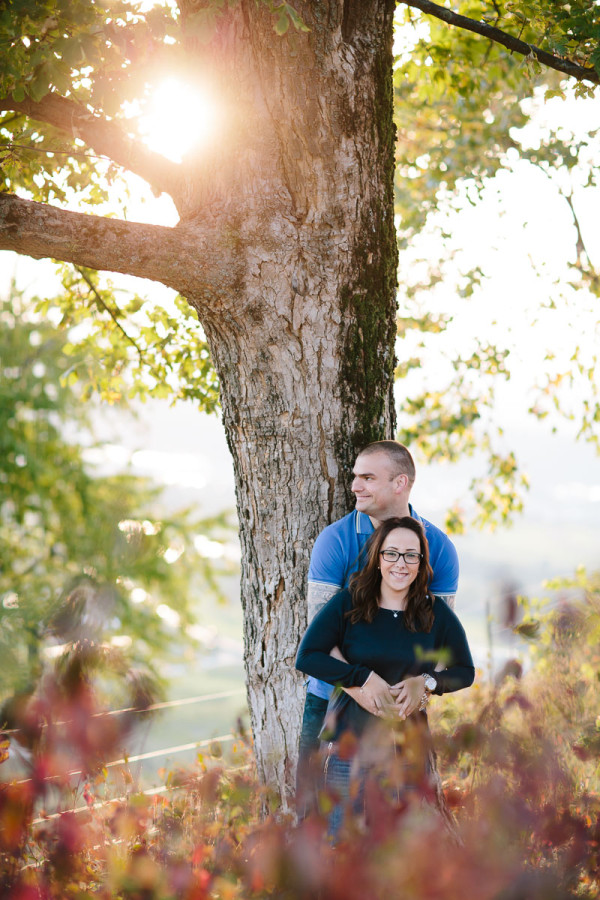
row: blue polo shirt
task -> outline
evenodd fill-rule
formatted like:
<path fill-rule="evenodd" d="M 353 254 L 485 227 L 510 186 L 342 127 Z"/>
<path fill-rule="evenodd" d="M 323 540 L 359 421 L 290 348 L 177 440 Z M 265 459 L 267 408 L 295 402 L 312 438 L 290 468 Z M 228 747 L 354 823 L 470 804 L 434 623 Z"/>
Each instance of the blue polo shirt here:
<path fill-rule="evenodd" d="M 308 581 L 330 587 L 335 591 L 348 586 L 350 576 L 364 564 L 361 554 L 374 528 L 368 515 L 356 510 L 325 528 L 318 537 L 314 545 L 309 566 Z M 418 515 L 413 508 L 409 506 L 410 515 L 422 524 L 429 544 L 430 562 L 434 574 L 429 588 L 434 595 L 455 595 L 458 587 L 459 565 L 456 549 L 447 535 L 434 525 Z M 332 686 L 311 677 L 308 681 L 308 692 L 328 700 L 333 690 Z"/>

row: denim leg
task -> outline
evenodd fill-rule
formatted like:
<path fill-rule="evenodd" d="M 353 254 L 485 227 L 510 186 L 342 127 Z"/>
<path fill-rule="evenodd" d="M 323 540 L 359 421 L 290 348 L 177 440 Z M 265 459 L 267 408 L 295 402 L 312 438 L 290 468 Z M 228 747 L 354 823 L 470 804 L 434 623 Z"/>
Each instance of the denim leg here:
<path fill-rule="evenodd" d="M 364 780 L 365 772 L 361 769 L 356 773 L 355 760 L 342 759 L 333 752 L 326 761 L 325 779 L 325 786 L 337 794 L 338 799 L 329 817 L 328 826 L 328 835 L 335 843 L 347 813 L 357 814 L 362 813 L 364 806 Z M 358 788 L 355 792 L 357 778 L 359 782 Z"/>
<path fill-rule="evenodd" d="M 327 699 L 321 698 L 311 693 L 307 693 L 305 704 L 300 738 L 296 785 L 296 798 L 297 812 L 300 819 L 304 818 L 316 804 L 316 795 L 321 785 L 320 767 L 318 761 L 318 752 L 320 748 L 319 734 L 322 728 L 328 705 Z"/>
<path fill-rule="evenodd" d="M 306 753 L 311 754 L 318 750 L 320 746 L 320 740 L 319 735 L 323 725 L 328 706 L 328 700 L 317 696 L 311 693 L 307 693 L 305 702 L 299 748 L 300 748 L 300 754 Z"/>

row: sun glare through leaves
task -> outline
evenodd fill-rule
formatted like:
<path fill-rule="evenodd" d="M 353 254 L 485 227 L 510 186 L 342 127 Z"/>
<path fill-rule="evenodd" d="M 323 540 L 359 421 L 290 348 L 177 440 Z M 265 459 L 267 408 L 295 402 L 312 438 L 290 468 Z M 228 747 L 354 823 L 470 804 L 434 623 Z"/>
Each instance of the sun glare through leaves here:
<path fill-rule="evenodd" d="M 181 162 L 183 158 L 193 150 L 200 150 L 214 140 L 219 130 L 220 114 L 216 100 L 207 88 L 200 86 L 193 87 L 173 78 L 169 78 L 160 83 L 156 89 L 148 105 L 147 112 L 139 118 L 139 128 L 145 142 L 152 150 L 165 156 L 175 162 Z"/>

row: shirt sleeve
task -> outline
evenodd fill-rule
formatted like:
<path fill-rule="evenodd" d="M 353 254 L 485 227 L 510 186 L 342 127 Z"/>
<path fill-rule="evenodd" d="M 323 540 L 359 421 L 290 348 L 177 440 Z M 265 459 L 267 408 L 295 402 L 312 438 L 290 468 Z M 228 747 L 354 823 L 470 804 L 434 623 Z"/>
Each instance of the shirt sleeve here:
<path fill-rule="evenodd" d="M 345 615 L 347 605 L 344 601 L 347 596 L 343 591 L 333 597 L 311 622 L 300 644 L 296 660 L 296 668 L 304 673 L 333 685 L 339 684 L 345 687 L 362 686 L 372 671 L 367 667 L 359 664 L 353 665 L 330 656 L 330 651 L 343 643 L 344 633 L 347 622 Z"/>
<path fill-rule="evenodd" d="M 318 536 L 312 550 L 309 567 L 307 600 L 308 612 L 308 621 L 311 622 L 328 600 L 342 588 L 344 581 L 345 559 L 341 542 L 333 528 L 327 527 Z"/>
<path fill-rule="evenodd" d="M 444 601 L 436 600 L 436 614 L 443 616 L 439 645 L 448 653 L 446 668 L 440 671 L 435 670 L 431 673 L 438 683 L 434 693 L 441 694 L 452 692 L 468 687 L 473 683 L 475 676 L 475 670 L 465 631 L 458 617 L 446 606 L 439 608 Z"/>
<path fill-rule="evenodd" d="M 459 563 L 457 551 L 451 540 L 440 531 L 442 538 L 436 550 L 435 557 L 430 560 L 434 574 L 429 588 L 432 594 L 437 596 L 454 598 L 458 589 L 459 571 Z M 448 605 L 453 606 L 453 602 L 447 601 Z"/>
<path fill-rule="evenodd" d="M 348 564 L 348 548 L 344 545 L 343 535 L 335 522 L 323 530 L 316 539 L 311 555 L 308 576 L 308 580 L 337 586 L 338 588 L 344 585 L 346 571 Z"/>

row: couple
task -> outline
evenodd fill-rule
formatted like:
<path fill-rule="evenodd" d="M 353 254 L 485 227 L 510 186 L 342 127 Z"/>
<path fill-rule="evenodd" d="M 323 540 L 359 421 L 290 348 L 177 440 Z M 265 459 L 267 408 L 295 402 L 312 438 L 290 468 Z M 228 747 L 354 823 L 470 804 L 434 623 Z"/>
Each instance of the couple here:
<path fill-rule="evenodd" d="M 333 685 L 341 685 L 345 691 L 334 698 L 328 708 L 334 716 L 327 766 L 327 782 L 334 785 L 342 797 L 349 796 L 350 771 L 369 769 L 364 757 L 347 760 L 338 755 L 338 741 L 345 732 L 360 737 L 368 730 L 372 739 L 383 716 L 427 725 L 424 710 L 431 692 L 442 693 L 470 685 L 475 674 L 463 628 L 451 609 L 458 582 L 458 562 L 455 548 L 444 533 L 417 515 L 408 502 L 415 475 L 414 463 L 407 449 L 395 441 L 383 441 L 368 445 L 356 459 L 352 489 L 356 497 L 356 510 L 325 529 L 315 543 L 309 570 L 309 628 L 299 648 L 297 667 L 310 676 L 301 737 L 298 773 L 298 809 L 303 816 L 315 790 L 311 770 Z M 389 736 L 389 725 L 383 730 Z"/>

